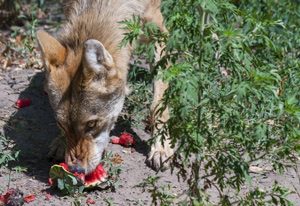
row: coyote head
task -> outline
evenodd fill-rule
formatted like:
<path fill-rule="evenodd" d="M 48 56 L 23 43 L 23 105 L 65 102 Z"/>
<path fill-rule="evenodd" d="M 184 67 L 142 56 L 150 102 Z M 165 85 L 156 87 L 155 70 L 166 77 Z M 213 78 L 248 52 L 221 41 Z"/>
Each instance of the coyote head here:
<path fill-rule="evenodd" d="M 117 66 L 112 56 L 100 41 L 93 39 L 88 39 L 80 45 L 75 48 L 71 48 L 61 43 L 55 38 L 43 31 L 38 31 L 37 37 L 42 53 L 43 59 L 46 69 L 46 77 L 45 88 L 48 94 L 51 105 L 56 114 L 57 122 L 60 128 L 64 131 L 66 139 L 66 145 L 65 160 L 74 171 L 79 170 L 86 173 L 93 171 L 100 162 L 103 152 L 109 141 L 109 134 L 122 108 L 125 96 L 125 89 L 126 79 Z"/>

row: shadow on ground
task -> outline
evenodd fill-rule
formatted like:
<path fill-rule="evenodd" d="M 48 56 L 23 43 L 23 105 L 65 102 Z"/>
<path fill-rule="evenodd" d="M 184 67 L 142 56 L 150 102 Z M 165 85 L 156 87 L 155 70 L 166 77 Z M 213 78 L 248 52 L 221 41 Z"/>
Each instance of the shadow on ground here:
<path fill-rule="evenodd" d="M 19 98 L 31 98 L 31 106 L 16 110 L 11 116 L 10 116 L 3 129 L 4 135 L 13 140 L 16 144 L 15 149 L 20 151 L 19 161 L 17 163 L 18 166 L 27 168 L 26 175 L 30 176 L 39 181 L 46 182 L 48 181 L 48 174 L 50 167 L 53 163 L 47 158 L 48 148 L 51 142 L 60 132 L 57 126 L 53 110 L 52 110 L 47 96 L 43 90 L 44 74 L 42 71 L 33 75 L 30 80 L 29 84 L 20 91 Z M 137 143 L 135 146 L 135 150 L 141 154 L 146 155 L 149 149 L 144 141 L 139 138 L 135 131 L 131 127 L 130 123 L 119 118 L 115 128 L 111 133 L 113 135 L 119 135 L 121 132 L 126 131 L 133 134 Z"/>
<path fill-rule="evenodd" d="M 41 181 L 47 181 L 48 177 L 49 168 L 51 164 L 47 159 L 48 146 L 51 142 L 51 140 L 59 134 L 59 130 L 56 125 L 54 115 L 49 103 L 47 95 L 44 93 L 43 89 L 44 73 L 40 72 L 34 75 L 26 89 L 20 92 L 19 99 L 24 98 L 31 98 L 31 105 L 27 107 L 18 110 L 12 114 L 7 122 L 4 126 L 4 135 L 15 141 L 16 144 L 15 149 L 20 151 L 18 165 L 27 168 L 27 175 L 36 177 L 34 178 Z"/>
<path fill-rule="evenodd" d="M 121 136 L 119 135 L 123 132 L 127 132 L 133 135 L 135 140 L 134 150 L 140 153 L 146 157 L 150 150 L 150 148 L 146 141 L 149 139 L 147 138 L 141 138 L 140 135 L 143 136 L 145 135 L 141 134 L 137 134 L 143 132 L 140 129 L 132 128 L 131 123 L 127 120 L 125 120 L 121 117 L 119 117 L 117 122 L 116 123 L 115 128 L 111 131 L 110 135 L 113 136 Z"/>

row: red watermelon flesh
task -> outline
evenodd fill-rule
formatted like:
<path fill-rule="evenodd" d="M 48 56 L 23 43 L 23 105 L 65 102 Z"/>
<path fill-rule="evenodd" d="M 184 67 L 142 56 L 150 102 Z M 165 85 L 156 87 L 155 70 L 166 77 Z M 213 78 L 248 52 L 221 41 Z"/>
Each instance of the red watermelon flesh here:
<path fill-rule="evenodd" d="M 99 164 L 93 172 L 85 176 L 85 186 L 88 186 L 98 184 L 96 183 L 101 182 L 105 181 L 106 176 L 107 178 L 107 174 L 106 172 L 103 168 L 101 164 Z"/>
<path fill-rule="evenodd" d="M 124 132 L 120 135 L 119 144 L 129 147 L 128 146 L 134 145 L 133 144 L 135 143 L 134 140 L 133 136 L 129 133 L 125 132 Z"/>
<path fill-rule="evenodd" d="M 69 171 L 69 168 L 67 164 L 65 163 L 59 163 L 59 165 L 63 167 L 66 171 Z"/>
<path fill-rule="evenodd" d="M 119 144 L 120 140 L 120 138 L 118 137 L 113 137 L 111 140 L 112 143 L 115 144 Z"/>
<path fill-rule="evenodd" d="M 85 182 L 85 175 L 83 173 L 79 173 L 75 172 L 74 174 L 73 172 L 74 176 L 75 176 L 81 180 L 83 182 Z"/>
<path fill-rule="evenodd" d="M 122 145 L 126 147 L 133 146 L 135 143 L 133 135 L 129 134 L 131 133 L 124 132 L 122 133 L 121 133 L 120 137 L 113 137 L 111 140 L 112 143 L 114 144 L 118 144 Z"/>

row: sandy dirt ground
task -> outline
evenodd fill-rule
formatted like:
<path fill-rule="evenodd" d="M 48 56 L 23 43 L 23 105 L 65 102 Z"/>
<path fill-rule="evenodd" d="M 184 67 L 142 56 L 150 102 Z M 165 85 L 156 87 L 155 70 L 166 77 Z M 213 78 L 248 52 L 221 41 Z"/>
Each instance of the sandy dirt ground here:
<path fill-rule="evenodd" d="M 19 172 L 11 171 L 4 167 L 0 169 L 0 190 L 5 191 L 8 187 L 13 188 L 18 188 L 25 194 L 36 194 L 36 200 L 28 205 L 73 205 L 74 197 L 63 196 L 48 185 L 48 173 L 52 162 L 48 160 L 46 156 L 51 140 L 59 134 L 54 117 L 49 104 L 47 95 L 43 91 L 43 84 L 44 74 L 39 70 L 21 69 L 15 68 L 0 72 L 0 128 L 1 134 L 10 138 L 15 142 L 15 148 L 20 151 L 20 161 L 16 164 L 28 169 L 24 172 Z M 110 205 L 109 201 L 115 205 L 151 205 L 151 198 L 149 193 L 136 186 L 149 176 L 154 176 L 156 173 L 145 165 L 145 161 L 148 148 L 146 142 L 150 135 L 141 130 L 133 128 L 132 131 L 135 135 L 137 143 L 134 149 L 127 148 L 117 145 L 110 144 L 107 150 L 120 155 L 124 161 L 120 164 L 122 169 L 119 180 L 119 185 L 115 192 L 109 190 L 99 191 L 100 190 L 86 192 L 79 198 L 83 205 L 87 205 L 85 200 L 89 197 L 96 201 L 96 205 Z M 298 175 L 295 171 L 291 170 L 281 175 L 277 175 L 272 171 L 262 174 L 253 174 L 254 180 L 253 185 L 257 184 L 267 188 L 271 186 L 273 181 L 276 180 L 294 191 L 300 191 Z M 159 184 L 163 185 L 170 184 L 172 194 L 179 195 L 183 193 L 186 188 L 185 184 L 178 181 L 175 174 L 171 175 L 170 170 L 156 175 L 161 176 Z M 18 98 L 30 98 L 32 102 L 31 106 L 20 109 L 15 108 L 15 103 Z M 299 193 L 296 192 L 289 197 L 294 202 L 296 206 L 300 206 L 300 200 Z M 47 193 L 52 195 L 49 201 L 45 199 Z M 117 126 L 115 133 L 125 129 Z M 217 196 L 216 192 L 212 190 L 211 197 Z"/>

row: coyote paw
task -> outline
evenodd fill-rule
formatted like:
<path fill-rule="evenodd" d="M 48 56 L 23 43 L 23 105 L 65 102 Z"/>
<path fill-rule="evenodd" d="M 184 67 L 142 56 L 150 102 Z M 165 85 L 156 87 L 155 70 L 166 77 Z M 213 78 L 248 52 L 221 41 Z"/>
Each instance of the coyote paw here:
<path fill-rule="evenodd" d="M 49 147 L 49 151 L 47 156 L 48 156 L 49 159 L 53 159 L 59 161 L 64 161 L 65 153 L 65 143 L 66 145 L 64 138 L 60 136 L 58 136 L 52 141 Z"/>
<path fill-rule="evenodd" d="M 148 154 L 147 163 L 150 167 L 151 167 L 156 171 L 163 171 L 167 170 L 170 166 L 171 157 L 174 153 L 174 151 L 170 146 L 170 145 L 169 141 L 165 141 L 163 146 L 160 142 L 158 142 L 153 145 L 152 145 L 150 153 Z"/>

